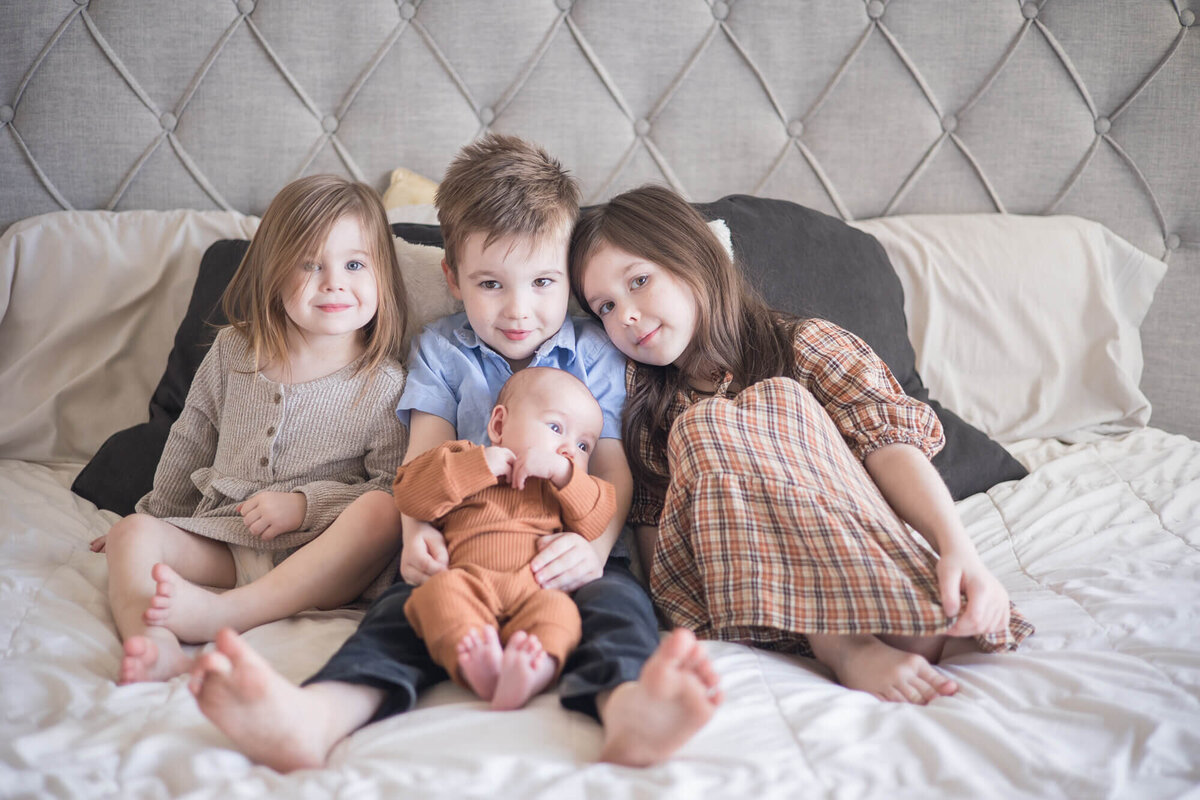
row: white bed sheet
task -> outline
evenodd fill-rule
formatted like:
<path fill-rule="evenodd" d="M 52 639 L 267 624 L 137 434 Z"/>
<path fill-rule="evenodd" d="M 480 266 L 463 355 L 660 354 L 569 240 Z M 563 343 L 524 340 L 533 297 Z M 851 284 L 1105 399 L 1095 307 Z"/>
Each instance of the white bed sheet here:
<path fill-rule="evenodd" d="M 1148 429 L 1087 444 L 1021 443 L 1013 450 L 1036 470 L 1027 478 L 967 499 L 958 506 L 983 556 L 1039 630 L 1016 655 L 958 657 L 944 666 L 963 689 L 924 708 L 885 704 L 835 685 L 815 663 L 728 644 L 707 643 L 728 698 L 711 723 L 669 763 L 643 771 L 593 763 L 600 746 L 599 726 L 583 715 L 563 712 L 552 695 L 540 696 L 524 711 L 494 714 L 448 683 L 424 695 L 417 710 L 362 729 L 335 749 L 329 769 L 282 775 L 248 761 L 199 713 L 181 678 L 162 685 L 115 686 L 120 645 L 106 605 L 106 563 L 85 546 L 115 518 L 68 492 L 74 469 L 0 460 L 0 797 L 465 797 L 1004 797 L 1179 797 L 1198 790 L 1200 774 L 1200 443 Z M 298 681 L 314 671 L 354 628 L 358 611 L 307 614 L 248 632 L 247 638 L 288 676 Z"/>

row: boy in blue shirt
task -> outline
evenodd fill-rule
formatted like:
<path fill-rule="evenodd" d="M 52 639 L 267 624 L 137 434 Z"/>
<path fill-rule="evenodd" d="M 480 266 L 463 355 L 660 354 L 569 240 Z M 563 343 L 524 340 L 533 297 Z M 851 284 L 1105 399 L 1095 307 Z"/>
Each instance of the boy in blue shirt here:
<path fill-rule="evenodd" d="M 601 404 L 605 422 L 589 470 L 617 487 L 617 512 L 605 533 L 591 544 L 571 531 L 545 537 L 531 567 L 540 586 L 572 591 L 582 619 L 583 641 L 566 662 L 558 688 L 563 706 L 597 717 L 605 731 L 601 760 L 637 766 L 662 762 L 706 723 L 721 698 L 712 666 L 691 632 L 677 629 L 660 643 L 650 600 L 631 572 L 623 543 L 615 548 L 630 503 L 632 483 L 620 438 L 625 362 L 598 325 L 584 318 L 568 318 L 567 246 L 578 211 L 578 188 L 555 159 L 519 138 L 490 135 L 464 148 L 450 166 L 436 196 L 445 244 L 444 272 L 449 288 L 466 310 L 428 326 L 413 345 L 408 380 L 397 413 L 411 429 L 406 461 L 447 440 L 468 439 L 486 445 L 486 422 L 501 386 L 513 372 L 533 365 L 563 368 L 582 380 Z M 402 608 L 413 588 L 447 567 L 445 541 L 433 525 L 404 517 L 400 570 L 402 579 L 371 605 L 356 632 L 317 674 L 299 688 L 288 682 L 230 630 L 217 635 L 217 651 L 199 658 L 190 684 L 203 712 L 253 759 L 282 771 L 321 766 L 336 743 L 363 725 L 412 708 L 421 689 L 447 678 L 408 623 Z"/>

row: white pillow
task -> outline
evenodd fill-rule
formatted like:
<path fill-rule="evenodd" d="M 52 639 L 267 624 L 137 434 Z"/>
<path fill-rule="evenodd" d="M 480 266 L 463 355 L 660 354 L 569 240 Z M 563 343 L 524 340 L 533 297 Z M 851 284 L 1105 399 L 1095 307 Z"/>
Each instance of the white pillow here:
<path fill-rule="evenodd" d="M 178 323 L 183 318 L 203 253 L 212 242 L 225 238 L 250 238 L 259 219 L 232 212 L 198 211 L 59 211 L 11 224 L 0 239 L 0 457 L 47 462 L 86 462 L 109 434 L 147 419 L 148 402 L 162 374 Z"/>
<path fill-rule="evenodd" d="M 1000 442 L 1036 437 L 1081 438 L 1144 426 L 1150 418 L 1150 404 L 1138 387 L 1143 365 L 1139 328 L 1167 265 L 1132 246 L 1100 224 L 1076 217 L 975 214 L 898 216 L 850 223 L 881 241 L 904 287 L 906 315 L 918 370 L 931 395 Z"/>

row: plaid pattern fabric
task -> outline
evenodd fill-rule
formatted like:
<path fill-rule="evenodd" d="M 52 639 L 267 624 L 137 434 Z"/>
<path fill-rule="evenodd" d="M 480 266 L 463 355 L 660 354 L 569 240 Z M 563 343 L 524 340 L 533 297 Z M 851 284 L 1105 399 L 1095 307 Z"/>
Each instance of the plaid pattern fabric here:
<path fill-rule="evenodd" d="M 859 339 L 826 322 L 813 320 L 802 328 L 797 344 L 797 379 L 775 378 L 757 383 L 730 400 L 723 385 L 712 398 L 681 397 L 673 410 L 667 458 L 671 480 L 663 506 L 651 579 L 652 593 L 666 620 L 704 637 L 751 642 L 768 648 L 808 650 L 803 633 L 886 633 L 923 636 L 944 632 L 950 624 L 938 601 L 934 554 L 894 514 L 860 460 L 885 443 L 908 442 L 931 456 L 942 444 L 941 428 L 929 407 L 905 397 L 888 370 Z M 1034 629 L 1014 610 L 1010 630 L 978 637 L 985 651 L 1012 649 Z"/>

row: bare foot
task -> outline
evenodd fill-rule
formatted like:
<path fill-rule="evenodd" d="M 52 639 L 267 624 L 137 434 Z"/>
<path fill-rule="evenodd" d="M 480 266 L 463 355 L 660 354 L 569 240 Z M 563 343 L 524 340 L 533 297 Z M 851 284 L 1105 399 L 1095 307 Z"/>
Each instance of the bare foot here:
<path fill-rule="evenodd" d="M 547 686 L 557 671 L 557 665 L 554 659 L 546 654 L 537 636 L 523 631 L 517 631 L 510 638 L 504 649 L 498 678 L 491 706 L 493 710 L 503 711 L 521 708 L 534 696 Z"/>
<path fill-rule="evenodd" d="M 849 688 L 867 692 L 882 700 L 923 705 L 940 696 L 953 695 L 958 689 L 956 682 L 937 670 L 921 655 L 897 649 L 885 643 L 875 636 L 847 636 L 835 656 L 825 662 L 834 672 L 839 682 Z"/>
<path fill-rule="evenodd" d="M 121 685 L 139 682 L 164 681 L 189 670 L 193 661 L 185 654 L 174 636 L 166 632 L 155 632 L 149 631 L 144 635 L 134 635 L 123 643 L 124 654 L 120 665 L 118 681 Z"/>
<path fill-rule="evenodd" d="M 481 699 L 492 700 L 496 691 L 497 681 L 500 673 L 503 650 L 496 629 L 492 626 L 485 626 L 482 632 L 473 628 L 461 639 L 456 648 L 458 665 L 461 675 L 470 687 Z"/>
<path fill-rule="evenodd" d="M 156 582 L 156 591 L 143 615 L 144 623 L 151 626 L 163 627 L 175 634 L 183 643 L 206 643 L 214 639 L 218 630 L 228 624 L 216 611 L 222 596 L 183 579 L 172 567 L 162 563 L 158 563 L 153 566 L 151 573 Z"/>
<path fill-rule="evenodd" d="M 278 673 L 230 629 L 223 629 L 216 637 L 216 650 L 197 658 L 188 686 L 205 716 L 234 741 L 235 745 L 252 760 L 282 772 L 323 766 L 333 745 L 345 735 L 329 724 L 325 705 Z"/>
<path fill-rule="evenodd" d="M 669 757 L 707 723 L 722 699 L 716 674 L 702 646 L 687 629 L 676 629 L 662 642 L 643 667 L 638 680 L 623 684 L 614 689 L 602 709 L 605 739 L 600 757 L 602 761 L 630 766 L 646 766 L 658 763 Z"/>

